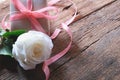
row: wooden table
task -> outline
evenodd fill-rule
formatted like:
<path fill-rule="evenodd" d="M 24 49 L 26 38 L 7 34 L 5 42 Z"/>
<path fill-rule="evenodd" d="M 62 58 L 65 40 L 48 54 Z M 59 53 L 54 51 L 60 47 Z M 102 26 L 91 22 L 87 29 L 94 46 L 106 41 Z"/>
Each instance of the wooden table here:
<path fill-rule="evenodd" d="M 77 17 L 74 21 L 70 26 L 72 30 L 73 34 L 73 43 L 71 48 L 69 52 L 63 57 L 51 65 L 50 68 L 51 71 L 50 80 L 120 80 L 120 0 L 73 0 L 75 3 L 78 9 Z M 51 21 L 52 31 L 53 31 L 57 26 L 58 28 L 60 23 L 65 21 L 70 18 L 73 14 L 72 7 L 71 3 L 67 3 L 61 2 L 57 5 L 63 4 L 61 8 L 60 7 L 60 12 L 57 20 Z M 0 78 L 0 80 L 19 80 L 20 76 L 19 76 L 18 72 L 14 72 L 8 71 L 11 70 L 15 70 L 15 68 L 10 66 L 14 66 L 16 66 L 15 65 L 8 63 L 10 59 L 3 59 L 3 57 L 1 57 L 1 64 L 7 64 L 8 67 L 6 67 L 10 70 L 5 69 L 3 68 L 6 66 L 1 65 Z M 55 47 L 53 50 L 53 55 L 54 55 L 64 48 L 67 44 L 69 39 L 68 34 L 67 36 L 64 32 L 60 34 L 58 38 L 54 40 Z M 28 80 L 44 80 L 44 75 L 39 67 L 43 64 L 40 64 L 38 68 L 35 70 L 27 71 L 23 71 L 29 78 Z M 8 0 L 5 0 L 7 1 L 1 4 L 0 2 L 0 13 L 1 11 L 0 20 L 1 20 L 5 13 L 10 11 L 9 10 L 9 4 Z M 39 74 L 35 78 L 36 75 L 34 74 Z M 40 75 L 39 71 L 40 72 L 42 73 Z M 20 80 L 24 80 L 26 79 L 22 79 Z M 2 61 L 5 60 L 7 61 Z"/>

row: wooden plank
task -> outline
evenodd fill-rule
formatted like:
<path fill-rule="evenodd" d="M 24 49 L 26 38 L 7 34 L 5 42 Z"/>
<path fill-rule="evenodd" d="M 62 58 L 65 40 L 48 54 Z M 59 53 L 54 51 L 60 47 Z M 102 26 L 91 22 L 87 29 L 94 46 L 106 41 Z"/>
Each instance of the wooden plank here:
<path fill-rule="evenodd" d="M 120 76 L 120 35 L 120 2 L 119 0 L 115 2 L 92 14 L 79 21 L 78 21 L 72 25 L 71 26 L 73 32 L 74 40 L 74 44 L 79 48 L 73 48 L 71 49 L 75 51 L 78 50 L 78 52 L 73 53 L 75 52 L 70 51 L 68 56 L 66 56 L 63 58 L 61 59 L 66 59 L 69 55 L 71 56 L 75 54 L 77 54 L 76 57 L 71 58 L 69 62 L 67 62 L 63 65 L 58 68 L 54 71 L 52 72 L 50 80 L 119 80 Z M 63 60 L 59 60 L 59 61 L 52 65 L 52 67 L 61 64 Z"/>
<path fill-rule="evenodd" d="M 97 10 L 108 4 L 112 3 L 113 2 L 117 0 L 74 0 L 74 2 L 75 2 L 78 9 L 78 11 L 77 20 L 78 20 Z M 80 45 L 84 47 L 80 47 L 82 48 L 80 50 L 78 46 L 76 46 L 76 40 L 75 42 L 74 40 L 73 45 L 68 55 L 67 54 L 64 58 L 63 57 L 59 63 L 59 61 L 54 64 L 59 64 L 57 65 L 51 66 L 53 70 L 54 69 L 55 69 L 61 65 L 68 61 L 79 53 L 76 52 L 82 51 L 89 45 L 83 46 L 86 44 L 82 44 Z M 66 47 L 67 44 L 69 39 L 66 34 L 67 33 L 63 33 L 57 38 L 59 39 L 54 40 L 54 42 L 55 46 L 53 51 L 53 55 L 57 53 Z M 59 27 L 58 25 L 62 22 L 66 21 L 68 19 L 73 15 L 73 11 L 70 10 L 72 10 L 71 7 L 69 8 L 65 10 L 64 10 L 60 8 L 62 10 L 63 10 L 60 14 L 59 15 L 58 19 L 55 19 L 57 20 L 51 22 L 52 29 L 57 28 L 55 27 Z M 75 26 L 74 24 L 72 30 L 74 34 L 73 33 L 74 38 L 78 37 L 78 34 L 79 34 L 80 37 L 79 38 L 80 40 L 81 36 L 85 36 L 82 34 L 87 34 L 84 31 L 86 28 L 84 28 L 82 29 L 85 29 L 80 32 L 79 33 L 76 31 L 82 28 L 80 26 L 81 26 L 87 22 L 84 22 L 79 24 L 77 22 Z M 68 5 L 68 6 L 71 5 L 70 3 L 69 5 L 66 3 L 64 3 Z M 62 42 L 65 45 L 61 45 Z M 91 42 L 89 43 L 92 43 L 92 39 Z M 91 21 L 90 19 L 89 23 Z M 76 48 L 76 50 L 73 49 Z M 75 53 L 73 54 L 70 53 Z M 61 4 L 60 2 L 59 4 Z M 78 39 L 77 41 L 79 41 Z"/>

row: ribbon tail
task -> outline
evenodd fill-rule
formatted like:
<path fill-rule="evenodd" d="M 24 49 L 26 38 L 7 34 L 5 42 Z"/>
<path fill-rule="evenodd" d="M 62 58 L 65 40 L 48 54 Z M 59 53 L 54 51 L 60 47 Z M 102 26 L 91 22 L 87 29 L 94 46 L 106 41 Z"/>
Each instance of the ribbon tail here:
<path fill-rule="evenodd" d="M 43 69 L 44 74 L 45 73 L 46 80 L 48 80 L 50 75 L 50 71 L 48 66 L 45 61 L 43 64 L 42 70 Z"/>
<path fill-rule="evenodd" d="M 66 24 L 62 23 L 62 28 L 67 32 L 70 37 L 70 42 L 66 48 L 62 51 L 56 55 L 45 61 L 43 66 L 43 70 L 45 74 L 46 78 L 46 80 L 48 80 L 48 79 L 50 75 L 49 67 L 48 66 L 52 64 L 52 63 L 56 61 L 67 53 L 71 46 L 72 42 L 72 34 L 70 29 Z M 60 32 L 60 30 L 57 31 Z"/>
<path fill-rule="evenodd" d="M 61 29 L 56 29 L 52 35 L 51 34 L 51 39 L 55 39 L 59 34 L 61 31 Z"/>
<path fill-rule="evenodd" d="M 6 22 L 5 21 L 7 17 L 9 14 L 8 14 L 4 16 L 1 22 L 2 29 L 6 30 L 4 29 L 10 29 L 10 27 L 8 23 Z"/>
<path fill-rule="evenodd" d="M 67 53 L 71 46 L 72 42 L 72 33 L 70 29 L 66 24 L 62 23 L 62 27 L 67 33 L 70 37 L 70 42 L 66 48 L 62 51 L 56 55 L 47 60 L 46 61 L 47 64 L 49 65 L 56 61 Z"/>

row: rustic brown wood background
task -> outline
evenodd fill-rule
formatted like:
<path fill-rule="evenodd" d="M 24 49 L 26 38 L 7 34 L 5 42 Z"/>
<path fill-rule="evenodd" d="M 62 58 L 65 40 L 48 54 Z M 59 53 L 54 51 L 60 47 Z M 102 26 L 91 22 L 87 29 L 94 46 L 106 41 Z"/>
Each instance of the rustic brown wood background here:
<path fill-rule="evenodd" d="M 77 6 L 78 10 L 78 13 L 76 18 L 72 24 L 70 26 L 71 30 L 72 28 L 73 36 L 73 42 L 72 47 L 68 53 L 63 57 L 51 65 L 50 68 L 51 71 L 50 80 L 120 80 L 120 0 L 73 0 Z M 21 68 L 17 67 L 18 71 L 16 73 L 16 63 L 14 66 L 15 61 L 10 59 L 3 56 L 1 56 L 0 59 L 0 80 L 26 80 L 27 78 L 25 79 L 26 75 L 28 78 L 28 80 L 44 80 L 44 75 L 39 66 L 37 69 L 29 71 L 23 71 Z M 70 18 L 74 14 L 72 10 L 72 6 L 71 3 L 61 2 L 60 2 L 56 5 L 61 6 L 60 11 L 61 11 L 57 19 L 53 21 L 51 21 L 52 31 L 53 31 L 57 26 L 58 28 L 60 23 L 65 21 Z M 64 32 L 60 34 L 58 38 L 54 40 L 55 47 L 53 51 L 53 55 L 54 55 L 61 50 L 67 45 L 69 38 Z M 9 12 L 9 0 L 7 0 L 3 3 L 0 3 L 0 21 L 1 21 L 4 15 Z M 42 64 L 38 65 L 41 66 Z"/>

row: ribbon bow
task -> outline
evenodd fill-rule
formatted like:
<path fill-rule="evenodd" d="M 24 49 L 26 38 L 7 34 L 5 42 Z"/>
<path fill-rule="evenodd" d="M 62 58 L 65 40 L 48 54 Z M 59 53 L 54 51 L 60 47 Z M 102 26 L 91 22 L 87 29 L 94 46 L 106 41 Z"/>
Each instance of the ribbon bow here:
<path fill-rule="evenodd" d="M 26 18 L 32 23 L 32 28 L 45 33 L 44 29 L 42 27 L 38 21 L 37 19 L 39 18 L 54 19 L 58 16 L 57 15 L 53 16 L 48 15 L 46 12 L 46 11 L 53 10 L 57 11 L 57 8 L 52 6 L 47 7 L 34 11 L 32 11 L 32 0 L 27 0 L 27 7 L 24 6 L 20 1 L 21 0 L 11 0 L 15 7 L 15 8 L 19 10 L 19 13 L 11 15 L 10 20 L 14 20 Z"/>

